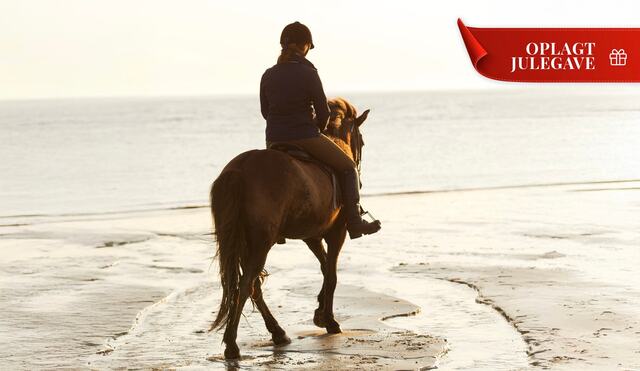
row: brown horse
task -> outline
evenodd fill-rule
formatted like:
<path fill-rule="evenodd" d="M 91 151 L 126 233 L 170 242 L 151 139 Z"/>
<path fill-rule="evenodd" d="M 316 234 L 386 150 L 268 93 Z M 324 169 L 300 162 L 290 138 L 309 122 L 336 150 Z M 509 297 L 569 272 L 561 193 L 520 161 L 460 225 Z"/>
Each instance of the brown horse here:
<path fill-rule="evenodd" d="M 250 298 L 260 312 L 275 345 L 287 344 L 291 341 L 266 306 L 261 290 L 262 274 L 268 252 L 275 243 L 284 238 L 303 240 L 319 260 L 324 279 L 318 298 L 319 305 L 314 314 L 314 325 L 326 328 L 328 333 L 340 333 L 340 327 L 333 314 L 333 298 L 337 280 L 336 271 L 337 259 L 346 235 L 346 220 L 339 205 L 336 209 L 332 201 L 333 188 L 331 178 L 315 164 L 298 160 L 280 151 L 268 149 L 244 152 L 229 162 L 212 185 L 210 196 L 217 246 L 217 254 L 223 293 L 219 311 L 211 329 L 226 327 L 223 339 L 226 346 L 224 354 L 226 359 L 234 359 L 240 356 L 236 341 L 238 324 L 246 300 Z M 359 128 L 367 117 L 369 110 L 358 116 L 354 107 L 341 97 L 329 101 L 331 118 L 325 134 L 337 144 L 359 165 L 363 143 Z M 322 242 L 323 238 L 327 245 L 326 253 Z"/>

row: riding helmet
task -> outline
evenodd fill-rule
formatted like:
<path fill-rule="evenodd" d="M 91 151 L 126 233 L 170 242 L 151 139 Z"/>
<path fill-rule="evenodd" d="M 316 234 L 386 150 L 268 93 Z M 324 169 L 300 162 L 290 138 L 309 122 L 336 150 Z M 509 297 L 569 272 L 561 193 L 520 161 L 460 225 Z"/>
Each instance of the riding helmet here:
<path fill-rule="evenodd" d="M 296 22 L 289 24 L 285 26 L 281 34 L 280 43 L 283 48 L 287 46 L 288 44 L 293 43 L 301 45 L 307 43 L 311 44 L 310 48 L 313 50 L 314 46 L 311 33 L 308 27 L 301 23 L 297 21 Z"/>

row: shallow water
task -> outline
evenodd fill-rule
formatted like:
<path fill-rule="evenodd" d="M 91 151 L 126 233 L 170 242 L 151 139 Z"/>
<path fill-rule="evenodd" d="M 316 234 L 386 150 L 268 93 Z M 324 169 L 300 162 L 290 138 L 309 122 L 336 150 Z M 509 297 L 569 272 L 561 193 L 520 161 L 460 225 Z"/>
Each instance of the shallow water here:
<path fill-rule="evenodd" d="M 110 222 L 99 221 L 94 223 L 56 222 L 19 230 L 4 228 L 1 240 L 0 279 L 2 284 L 0 308 L 4 320 L 0 324 L 0 353 L 2 360 L 2 368 L 15 369 L 51 368 L 56 367 L 73 368 L 85 365 L 84 358 L 103 348 L 107 339 L 123 335 L 143 308 L 152 305 L 177 289 L 202 276 L 201 259 L 211 253 L 208 245 L 183 244 L 181 238 L 157 235 L 151 231 L 133 231 L 124 225 L 111 230 Z M 175 252 L 176 248 L 182 249 L 182 255 Z"/>
<path fill-rule="evenodd" d="M 447 340 L 448 353 L 439 360 L 440 369 L 503 370 L 527 368 L 532 360 L 523 336 L 499 312 L 475 300 L 479 294 L 469 287 L 444 280 L 459 271 L 497 270 L 505 268 L 570 271 L 559 284 L 606 288 L 607 295 L 600 295 L 596 314 L 607 311 L 624 314 L 629 327 L 638 321 L 638 277 L 632 273 L 638 258 L 637 220 L 630 218 L 640 206 L 637 194 L 623 189 L 596 192 L 593 185 L 453 192 L 418 195 L 368 197 L 365 204 L 383 215 L 384 234 L 347 242 L 340 258 L 338 285 L 363 288 L 354 297 L 369 292 L 405 300 L 421 307 L 418 315 L 386 319 L 386 325 L 409 330 L 420 336 L 431 336 Z M 15 368 L 92 366 L 99 368 L 135 365 L 142 367 L 226 367 L 221 360 L 221 334 L 206 332 L 220 296 L 215 267 L 209 263 L 213 250 L 208 209 L 198 208 L 91 216 L 78 221 L 76 216 L 40 218 L 32 224 L 2 228 L 0 239 L 3 250 L 0 276 L 3 286 L 0 308 L 5 319 L 0 325 L 0 354 L 6 367 Z M 276 317 L 294 339 L 314 329 L 310 321 L 321 279 L 317 261 L 301 242 L 293 241 L 274 247 L 266 266 L 271 274 L 265 285 L 265 297 Z M 245 365 L 316 365 L 336 354 L 307 350 L 302 353 L 275 352 L 269 348 L 269 338 L 259 314 L 246 306 L 239 341 L 246 354 Z M 350 312 L 343 309 L 344 297 L 336 301 L 337 320 L 349 324 Z M 577 308 L 591 302 L 587 289 L 574 299 Z M 516 306 L 523 316 L 539 306 Z M 417 270 L 402 270 L 404 266 L 422 267 Z M 616 347 L 632 346 L 629 339 Z M 540 296 L 540 305 L 547 305 L 544 296 Z M 362 328 L 344 326 L 345 331 Z"/>
<path fill-rule="evenodd" d="M 220 296 L 215 267 L 209 261 L 213 246 L 207 231 L 207 210 L 193 209 L 101 217 L 94 221 L 45 222 L 28 227 L 14 227 L 2 237 L 3 247 L 14 249 L 11 257 L 4 255 L 2 279 L 13 290 L 7 293 L 1 309 L 5 316 L 0 349 L 7 367 L 78 367 L 82 365 L 100 368 L 201 366 L 225 368 L 224 363 L 216 359 L 222 352 L 220 333 L 206 333 Z M 351 285 L 376 292 L 414 302 L 422 309 L 418 315 L 385 320 L 390 325 L 420 334 L 447 338 L 449 354 L 443 362 L 461 369 L 509 369 L 516 364 L 526 363 L 521 338 L 498 314 L 474 302 L 475 292 L 464 287 L 433 279 L 415 279 L 389 270 L 404 254 L 397 253 L 394 260 L 388 260 L 382 244 L 367 250 L 344 255 L 340 276 L 340 287 Z M 321 276 L 314 257 L 301 242 L 291 241 L 283 246 L 277 246 L 269 257 L 268 269 L 272 275 L 265 284 L 265 297 L 277 318 L 293 338 L 312 328 L 311 320 Z M 267 362 L 303 364 L 311 359 L 316 367 L 323 353 L 295 353 L 274 357 L 269 349 L 261 350 L 261 344 L 270 344 L 259 313 L 247 306 L 240 330 L 240 344 L 253 362 Z M 337 316 L 341 322 L 350 314 L 341 309 L 345 302 L 337 298 Z M 349 334 L 348 322 L 343 328 Z"/>
<path fill-rule="evenodd" d="M 583 308 L 580 316 L 598 316 L 605 312 L 623 316 L 627 327 L 638 321 L 638 279 L 633 270 L 637 263 L 638 221 L 632 218 L 639 206 L 637 192 L 626 190 L 632 184 L 607 186 L 612 190 L 600 191 L 600 185 L 585 185 L 371 197 L 365 199 L 366 204 L 383 216 L 384 234 L 347 242 L 341 256 L 339 267 L 339 286 L 362 287 L 360 293 L 370 292 L 405 300 L 420 307 L 420 312 L 413 316 L 385 319 L 387 325 L 446 340 L 448 351 L 439 361 L 440 369 L 471 370 L 506 370 L 527 368 L 532 361 L 531 351 L 520 331 L 489 305 L 477 302 L 478 293 L 467 286 L 445 280 L 473 273 L 519 269 L 540 271 L 542 283 L 583 287 L 587 291 L 566 292 L 569 307 Z M 134 364 L 144 367 L 197 366 L 223 368 L 221 334 L 206 332 L 220 297 L 215 267 L 209 263 L 213 250 L 207 208 L 91 216 L 80 222 L 74 217 L 41 218 L 36 224 L 3 228 L 0 238 L 4 251 L 0 277 L 7 288 L 0 304 L 5 320 L 0 327 L 0 353 L 10 367 L 116 367 Z M 265 283 L 265 297 L 274 314 L 293 339 L 313 329 L 311 319 L 321 279 L 317 261 L 300 241 L 288 241 L 286 245 L 275 246 L 266 265 L 271 274 Z M 316 365 L 332 353 L 306 351 L 302 353 L 272 352 L 260 315 L 246 306 L 239 341 L 247 356 L 246 364 Z M 537 305 L 516 306 L 519 317 L 543 308 L 554 291 L 543 292 Z M 351 314 L 343 309 L 344 297 L 337 300 L 336 314 L 339 321 L 348 321 Z M 544 276 L 546 270 L 572 273 L 556 278 Z M 594 305 L 588 289 L 604 290 Z M 498 277 L 497 285 L 508 282 L 510 274 L 491 273 Z M 629 339 L 616 346 L 621 351 L 634 343 Z"/>

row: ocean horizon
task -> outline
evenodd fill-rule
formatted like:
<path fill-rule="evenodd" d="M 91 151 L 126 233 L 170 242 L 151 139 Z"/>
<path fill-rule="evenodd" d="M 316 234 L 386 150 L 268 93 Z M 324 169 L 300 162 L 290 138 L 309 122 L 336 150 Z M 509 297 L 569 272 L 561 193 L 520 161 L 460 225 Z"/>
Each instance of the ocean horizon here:
<path fill-rule="evenodd" d="M 110 212 L 178 207 L 206 204 L 209 186 L 227 162 L 243 151 L 264 147 L 264 121 L 260 115 L 257 96 L 229 97 L 120 98 L 0 101 L 0 136 L 5 140 L 0 152 L 1 164 L 0 217 Z M 536 91 L 456 91 L 354 94 L 346 97 L 360 110 L 372 109 L 362 130 L 365 142 L 362 174 L 365 195 L 543 184 L 631 180 L 640 178 L 640 171 L 635 164 L 640 146 L 639 104 L 635 95 Z"/>

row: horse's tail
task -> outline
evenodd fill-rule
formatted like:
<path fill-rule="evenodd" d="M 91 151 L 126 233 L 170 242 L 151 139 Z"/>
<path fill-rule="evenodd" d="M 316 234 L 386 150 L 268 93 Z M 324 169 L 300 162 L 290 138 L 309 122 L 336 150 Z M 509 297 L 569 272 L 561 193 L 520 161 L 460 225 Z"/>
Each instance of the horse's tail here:
<path fill-rule="evenodd" d="M 241 276 L 241 261 L 246 254 L 247 246 L 242 210 L 243 181 L 240 172 L 235 170 L 226 170 L 213 183 L 210 194 L 211 208 L 214 224 L 217 247 L 216 256 L 219 262 L 219 271 L 223 293 L 220 307 L 215 320 L 211 326 L 210 330 L 219 329 L 231 320 L 239 301 L 239 283 Z"/>

